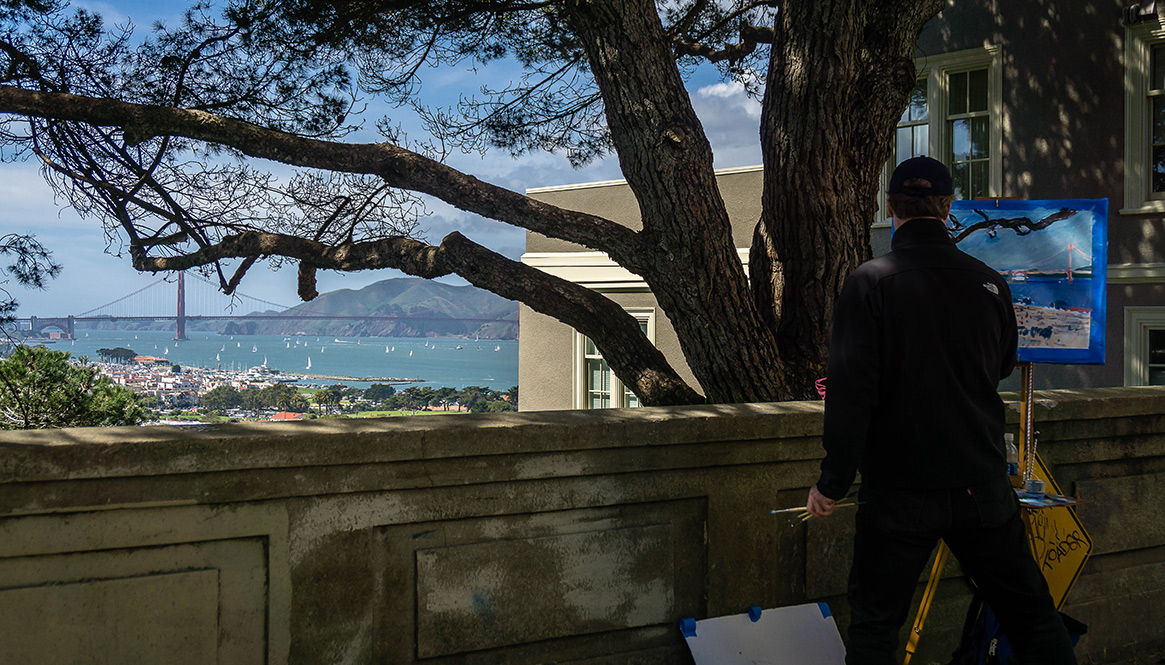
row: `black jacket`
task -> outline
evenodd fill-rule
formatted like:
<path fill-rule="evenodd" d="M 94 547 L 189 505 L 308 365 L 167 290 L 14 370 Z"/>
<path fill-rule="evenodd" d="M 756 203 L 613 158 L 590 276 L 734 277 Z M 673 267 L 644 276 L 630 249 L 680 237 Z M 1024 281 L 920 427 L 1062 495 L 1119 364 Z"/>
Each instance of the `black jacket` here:
<path fill-rule="evenodd" d="M 872 487 L 935 489 L 968 486 L 1007 473 L 1003 445 L 1004 407 L 997 391 L 999 381 L 1013 371 L 1017 349 L 1016 321 L 1007 283 L 996 271 L 958 249 L 939 219 L 916 219 L 902 224 L 892 237 L 892 252 L 862 264 L 845 282 L 835 310 L 830 345 L 824 433 L 825 454 L 817 487 L 824 496 L 835 499 L 845 496 L 859 469 L 864 483 Z"/>

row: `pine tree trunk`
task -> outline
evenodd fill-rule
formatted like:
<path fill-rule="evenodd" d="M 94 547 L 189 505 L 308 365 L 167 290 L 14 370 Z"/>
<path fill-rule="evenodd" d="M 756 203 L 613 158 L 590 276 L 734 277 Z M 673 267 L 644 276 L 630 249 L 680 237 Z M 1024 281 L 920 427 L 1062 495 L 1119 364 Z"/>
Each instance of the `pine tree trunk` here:
<path fill-rule="evenodd" d="M 898 12 L 883 0 L 817 0 L 785 3 L 778 17 L 762 109 L 762 152 L 765 166 L 762 216 L 755 231 L 750 266 L 755 299 L 776 331 L 791 398 L 812 398 L 814 380 L 825 375 L 830 324 L 837 294 L 848 274 L 870 256 L 869 227 L 876 217 L 879 174 L 889 156 L 894 127 L 914 82 L 913 48 L 923 24 L 941 8 L 941 2 L 904 5 Z"/>
<path fill-rule="evenodd" d="M 581 38 L 601 92 L 613 141 L 627 182 L 638 199 L 643 222 L 641 265 L 626 266 L 642 275 L 675 328 L 688 363 L 709 402 L 773 401 L 785 395 L 774 336 L 755 308 L 732 238 L 730 221 L 714 177 L 711 148 L 692 107 L 653 3 L 649 0 L 594 0 L 571 5 L 572 26 Z"/>

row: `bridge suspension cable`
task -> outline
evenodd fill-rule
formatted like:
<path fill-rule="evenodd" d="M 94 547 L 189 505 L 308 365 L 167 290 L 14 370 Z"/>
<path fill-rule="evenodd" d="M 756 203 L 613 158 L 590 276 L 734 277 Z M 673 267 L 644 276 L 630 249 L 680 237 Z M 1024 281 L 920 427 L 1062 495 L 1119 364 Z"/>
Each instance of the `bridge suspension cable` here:
<path fill-rule="evenodd" d="M 236 290 L 235 295 L 241 298 L 243 298 L 283 310 L 290 309 L 285 305 L 264 300 Z M 194 273 L 189 275 L 199 281 L 214 287 L 217 291 L 219 288 L 219 284 L 200 275 Z"/>
<path fill-rule="evenodd" d="M 156 285 L 165 281 L 165 277 L 158 279 L 144 287 L 114 300 L 76 315 L 78 318 L 87 316 L 93 313 L 120 303 L 151 288 Z"/>

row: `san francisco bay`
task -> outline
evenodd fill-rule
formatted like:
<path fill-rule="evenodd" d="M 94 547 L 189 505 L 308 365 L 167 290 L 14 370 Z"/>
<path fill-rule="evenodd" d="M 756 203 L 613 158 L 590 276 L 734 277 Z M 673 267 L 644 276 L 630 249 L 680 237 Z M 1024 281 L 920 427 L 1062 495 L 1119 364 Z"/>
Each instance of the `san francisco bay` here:
<path fill-rule="evenodd" d="M 363 388 L 381 378 L 421 379 L 408 385 L 461 388 L 478 385 L 502 392 L 518 384 L 518 341 L 463 338 L 404 338 L 253 335 L 224 335 L 203 331 L 188 331 L 189 341 L 175 341 L 173 331 L 78 330 L 76 340 L 58 340 L 51 348 L 98 360 L 97 350 L 103 348 L 128 348 L 142 355 L 161 357 L 181 366 L 242 370 L 261 365 L 290 374 L 362 378 L 367 380 L 303 378 L 302 383 L 330 384 L 337 383 Z"/>

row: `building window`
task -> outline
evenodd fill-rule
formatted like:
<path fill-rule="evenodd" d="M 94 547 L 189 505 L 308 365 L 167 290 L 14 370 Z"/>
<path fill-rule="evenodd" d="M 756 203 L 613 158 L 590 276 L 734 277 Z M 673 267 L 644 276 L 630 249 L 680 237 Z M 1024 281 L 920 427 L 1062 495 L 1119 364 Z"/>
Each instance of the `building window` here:
<path fill-rule="evenodd" d="M 920 78 L 912 91 L 910 101 L 899 122 L 896 130 L 894 160 L 895 165 L 911 157 L 929 155 L 929 116 L 928 83 L 927 78 Z"/>
<path fill-rule="evenodd" d="M 1122 213 L 1165 212 L 1165 32 L 1155 19 L 1126 27 L 1125 54 L 1125 199 Z"/>
<path fill-rule="evenodd" d="M 894 167 L 906 159 L 918 156 L 931 156 L 945 163 L 951 170 L 956 196 L 965 199 L 985 198 L 999 196 L 1002 188 L 1002 80 L 999 47 L 986 47 L 981 49 L 931 56 L 918 60 L 919 76 L 909 102 L 896 128 L 891 157 L 883 176 L 883 194 Z M 881 198 L 881 219 L 888 217 L 884 194 Z"/>
<path fill-rule="evenodd" d="M 632 391 L 619 380 L 599 351 L 593 341 L 580 333 L 576 333 L 577 363 L 578 369 L 575 409 L 628 408 L 641 406 L 639 399 Z M 654 345 L 654 309 L 645 308 L 626 310 L 639 321 L 643 333 Z"/>
<path fill-rule="evenodd" d="M 1165 385 L 1165 307 L 1125 307 L 1125 338 L 1124 343 L 1125 385 L 1130 386 L 1153 385 Z"/>

